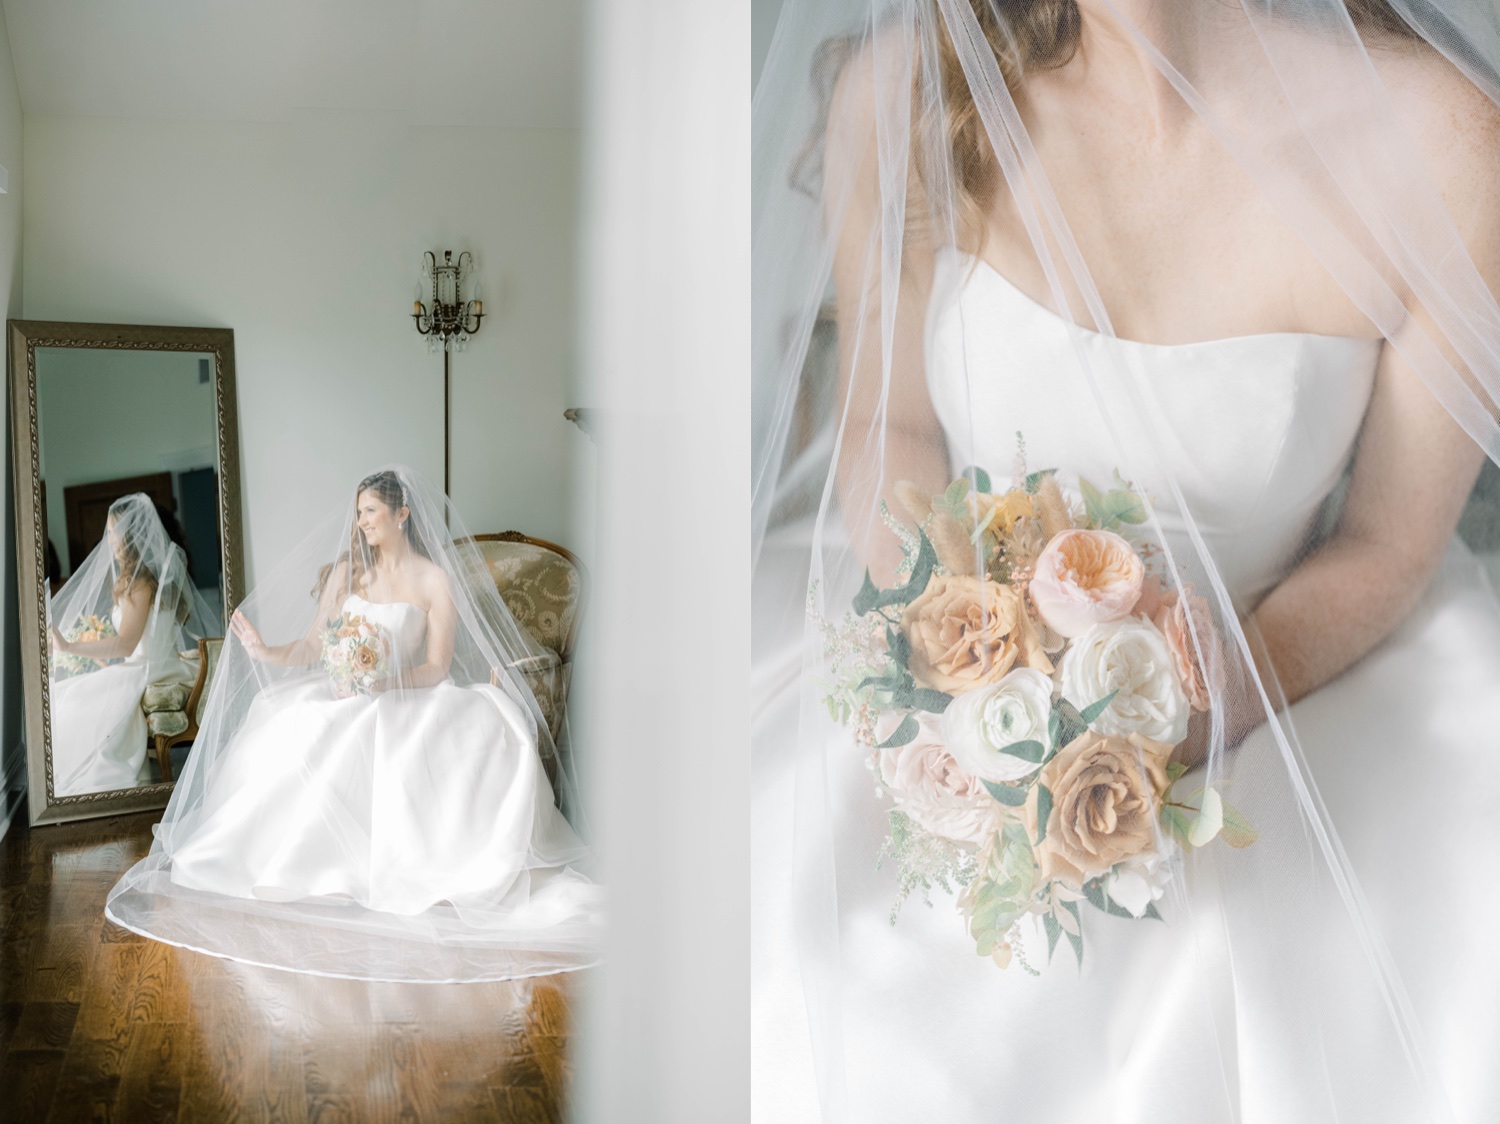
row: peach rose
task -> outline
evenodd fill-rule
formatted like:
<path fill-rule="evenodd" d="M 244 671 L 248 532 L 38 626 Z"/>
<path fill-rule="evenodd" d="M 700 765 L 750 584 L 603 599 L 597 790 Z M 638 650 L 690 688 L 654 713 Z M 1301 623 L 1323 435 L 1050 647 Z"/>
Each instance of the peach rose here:
<path fill-rule="evenodd" d="M 1124 737 L 1087 731 L 1063 748 L 1042 770 L 1025 806 L 1026 825 L 1033 841 L 1037 835 L 1039 787 L 1045 785 L 1054 799 L 1047 821 L 1045 838 L 1035 849 L 1042 877 L 1080 889 L 1086 880 L 1109 871 L 1116 864 L 1156 850 L 1159 802 L 1169 783 L 1165 769 L 1172 747 L 1137 734 Z"/>
<path fill-rule="evenodd" d="M 974 576 L 934 575 L 924 592 L 906 606 L 899 624 L 911 644 L 909 668 L 914 678 L 925 686 L 954 695 L 998 681 L 1018 662 L 1051 675 L 1053 667 L 1041 645 L 1020 595 L 1014 588 Z"/>
<path fill-rule="evenodd" d="M 1132 546 L 1122 537 L 1108 530 L 1067 530 L 1055 536 L 1038 558 L 1029 589 L 1039 614 L 1052 629 L 1068 639 L 1080 635 L 1093 625 L 1119 620 L 1131 613 L 1141 595 L 1144 579 L 1144 565 Z"/>
<path fill-rule="evenodd" d="M 1211 686 L 1218 686 L 1222 679 L 1224 653 L 1212 613 L 1206 601 L 1190 589 L 1167 599 L 1154 615 L 1154 622 L 1165 638 L 1180 682 L 1193 710 L 1207 711 L 1212 703 Z"/>
<path fill-rule="evenodd" d="M 362 672 L 372 671 L 377 667 L 379 660 L 378 655 L 370 646 L 360 646 L 353 651 L 353 663 Z"/>
<path fill-rule="evenodd" d="M 879 749 L 877 759 L 881 783 L 892 796 L 896 807 L 932 834 L 961 843 L 980 844 L 996 829 L 1000 807 L 984 788 L 979 779 L 962 770 L 944 744 L 937 715 L 917 713 L 918 735 L 906 745 Z M 884 741 L 895 731 L 903 716 L 887 712 L 876 726 L 876 742 Z"/>

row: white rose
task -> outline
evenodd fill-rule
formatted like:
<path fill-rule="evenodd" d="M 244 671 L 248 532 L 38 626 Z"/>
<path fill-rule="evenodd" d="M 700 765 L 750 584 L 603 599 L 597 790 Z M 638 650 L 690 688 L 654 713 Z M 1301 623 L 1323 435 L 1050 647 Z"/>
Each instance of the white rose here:
<path fill-rule="evenodd" d="M 1060 672 L 1063 696 L 1082 710 L 1115 691 L 1113 701 L 1090 725 L 1098 733 L 1124 735 L 1135 733 L 1174 746 L 1186 737 L 1190 705 L 1180 683 L 1173 657 L 1164 637 L 1154 625 L 1138 617 L 1096 625 L 1074 640 L 1062 658 Z"/>
<path fill-rule="evenodd" d="M 1036 741 L 1046 745 L 1053 684 L 1049 676 L 1030 668 L 1013 669 L 995 684 L 958 695 L 944 711 L 942 722 L 943 735 L 949 751 L 963 770 L 988 781 L 1007 783 L 1021 779 L 1036 771 L 1039 765 L 1004 752 L 1004 747 L 1023 741 Z"/>
<path fill-rule="evenodd" d="M 1104 889 L 1109 898 L 1137 918 L 1141 918 L 1152 903 L 1161 899 L 1174 874 L 1170 849 L 1166 855 L 1156 852 L 1143 853 L 1120 863 L 1104 878 Z"/>
<path fill-rule="evenodd" d="M 935 716 L 919 712 L 917 736 L 905 745 L 878 749 L 878 767 L 881 783 L 894 799 L 895 807 L 931 833 L 961 843 L 980 845 L 997 828 L 997 804 L 976 778 L 961 769 L 947 750 Z M 900 724 L 900 714 L 883 715 L 876 728 L 876 739 L 886 740 Z"/>

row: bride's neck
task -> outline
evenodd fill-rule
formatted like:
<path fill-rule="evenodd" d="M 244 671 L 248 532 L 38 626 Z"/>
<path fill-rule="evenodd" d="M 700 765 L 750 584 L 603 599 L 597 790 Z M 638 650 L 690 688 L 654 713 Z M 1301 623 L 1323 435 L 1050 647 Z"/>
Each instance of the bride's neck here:
<path fill-rule="evenodd" d="M 1115 106 L 1144 117 L 1151 129 L 1161 132 L 1195 115 L 1160 69 L 1154 52 L 1158 51 L 1179 70 L 1190 69 L 1203 32 L 1199 6 L 1180 0 L 1078 0 L 1081 18 L 1078 48 L 1070 67 L 1075 81 L 1089 86 Z"/>
<path fill-rule="evenodd" d="M 398 540 L 395 544 L 388 546 L 381 546 L 374 567 L 377 573 L 390 573 L 401 569 L 412 553 L 409 543 L 403 540 Z"/>

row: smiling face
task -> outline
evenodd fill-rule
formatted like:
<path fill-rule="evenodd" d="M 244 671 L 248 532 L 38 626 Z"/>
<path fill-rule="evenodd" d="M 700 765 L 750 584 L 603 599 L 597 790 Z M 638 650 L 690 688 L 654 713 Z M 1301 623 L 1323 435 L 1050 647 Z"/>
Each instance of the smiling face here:
<path fill-rule="evenodd" d="M 366 490 L 359 493 L 357 500 L 356 517 L 357 524 L 368 546 L 372 549 L 398 541 L 404 534 L 404 523 L 410 513 L 405 506 L 395 510 L 387 504 L 372 490 Z"/>

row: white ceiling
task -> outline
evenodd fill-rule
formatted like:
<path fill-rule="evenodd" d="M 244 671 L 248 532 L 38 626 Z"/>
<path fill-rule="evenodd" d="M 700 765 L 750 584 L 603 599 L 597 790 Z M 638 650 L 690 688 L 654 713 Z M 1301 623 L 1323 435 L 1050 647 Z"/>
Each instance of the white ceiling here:
<path fill-rule="evenodd" d="M 278 121 L 305 109 L 396 113 L 409 120 L 437 125 L 577 128 L 581 120 L 585 0 L 1 0 L 24 113 L 162 119 Z"/>

